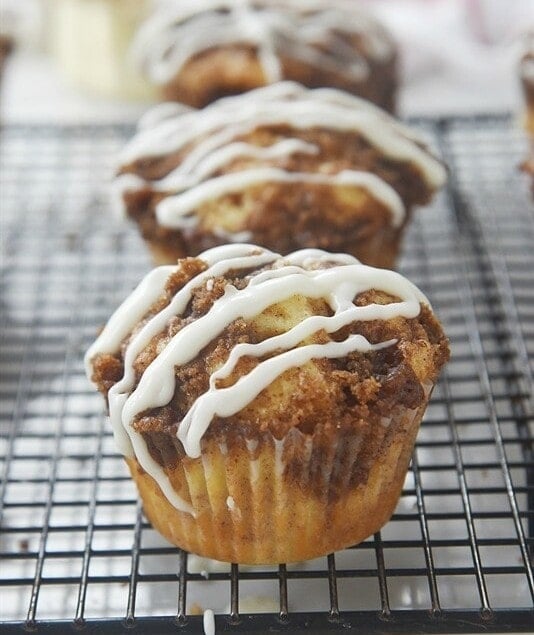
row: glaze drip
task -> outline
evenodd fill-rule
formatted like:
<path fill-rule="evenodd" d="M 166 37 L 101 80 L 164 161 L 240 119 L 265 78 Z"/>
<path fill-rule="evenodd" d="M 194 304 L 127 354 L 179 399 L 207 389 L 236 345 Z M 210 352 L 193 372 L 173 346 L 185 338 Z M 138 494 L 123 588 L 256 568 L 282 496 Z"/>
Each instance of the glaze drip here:
<path fill-rule="evenodd" d="M 389 211 L 392 225 L 398 228 L 405 219 L 406 210 L 398 194 L 390 184 L 372 172 L 344 169 L 334 173 L 323 172 L 319 160 L 314 172 L 294 172 L 281 167 L 284 159 L 298 154 L 312 156 L 317 155 L 321 149 L 314 144 L 292 137 L 275 141 L 269 146 L 255 145 L 239 139 L 258 129 L 285 124 L 294 130 L 321 129 L 359 134 L 386 157 L 397 161 L 410 163 L 419 171 L 429 188 L 436 189 L 445 182 L 444 166 L 426 150 L 413 132 L 368 102 L 334 89 L 310 90 L 292 82 L 282 82 L 235 97 L 223 99 L 200 111 L 187 111 L 169 116 L 168 104 L 156 107 L 156 111 L 146 117 L 142 128 L 122 152 L 120 162 L 126 166 L 144 158 L 164 156 L 176 152 L 185 152 L 181 163 L 162 179 L 148 181 L 130 173 L 119 175 L 114 184 L 116 200 L 124 207 L 124 194 L 148 187 L 164 196 L 154 207 L 159 225 L 177 229 L 194 228 L 199 222 L 196 212 L 206 203 L 253 186 L 270 183 L 290 183 L 323 185 L 334 188 L 342 187 L 363 190 Z M 249 160 L 239 169 L 234 166 L 235 160 Z"/>
<path fill-rule="evenodd" d="M 167 405 L 173 397 L 176 389 L 175 369 L 192 361 L 236 319 L 251 320 L 271 306 L 297 295 L 323 299 L 332 310 L 332 315 L 307 317 L 287 331 L 256 343 L 240 343 L 233 348 L 224 364 L 211 374 L 208 390 L 199 396 L 177 427 L 177 435 L 187 455 L 193 458 L 200 457 L 202 438 L 214 417 L 229 417 L 246 407 L 288 369 L 299 367 L 316 358 L 342 358 L 355 351 L 363 353 L 394 345 L 395 339 L 373 344 L 361 335 L 350 335 L 343 341 L 330 341 L 321 344 L 304 342 L 319 331 L 333 333 L 356 321 L 387 320 L 399 316 L 414 318 L 420 313 L 420 303 L 428 303 L 423 294 L 400 274 L 363 265 L 350 256 L 331 254 L 318 250 L 302 250 L 285 257 L 252 245 L 238 244 L 214 248 L 200 255 L 209 267 L 194 277 L 178 291 L 167 306 L 149 318 L 127 343 L 124 355 L 124 375 L 108 392 L 109 411 L 116 441 L 124 455 L 136 457 L 143 469 L 155 479 L 170 502 L 178 509 L 191 513 L 191 507 L 177 496 L 163 469 L 151 456 L 142 435 L 135 431 L 134 422 L 145 411 Z M 160 267 L 151 272 L 115 313 L 85 357 L 87 376 L 92 377 L 92 360 L 99 354 L 117 354 L 140 319 L 144 318 L 163 291 L 169 276 L 180 269 L 179 265 L 171 267 Z M 167 343 L 145 370 L 136 385 L 134 364 L 137 357 L 156 335 L 164 331 L 170 320 L 183 314 L 196 288 L 209 285 L 214 278 L 239 269 L 247 271 L 246 284 L 241 290 L 227 283 L 224 295 L 214 302 L 206 314 L 185 325 Z M 358 307 L 352 302 L 357 295 L 372 288 L 398 297 L 400 301 L 384 305 L 374 304 Z M 228 388 L 218 388 L 218 381 L 229 376 L 244 356 L 265 358 Z"/>

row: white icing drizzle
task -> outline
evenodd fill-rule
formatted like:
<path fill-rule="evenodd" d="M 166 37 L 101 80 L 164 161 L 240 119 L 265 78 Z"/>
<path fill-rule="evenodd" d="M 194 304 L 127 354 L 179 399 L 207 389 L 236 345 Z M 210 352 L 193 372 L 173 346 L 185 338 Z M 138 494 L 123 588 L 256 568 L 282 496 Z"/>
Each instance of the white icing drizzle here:
<path fill-rule="evenodd" d="M 209 284 L 213 278 L 224 274 L 231 269 L 238 269 L 244 267 L 260 267 L 273 261 L 276 256 L 266 251 L 254 256 L 249 256 L 244 261 L 242 245 L 228 246 L 216 251 L 216 256 L 219 260 L 211 260 L 212 249 L 204 252 L 201 257 L 212 266 L 184 286 L 168 306 L 144 325 L 130 341 L 125 354 L 124 364 L 125 372 L 122 379 L 113 386 L 107 395 L 115 439 L 121 452 L 128 456 L 132 456 L 132 449 L 124 429 L 121 424 L 121 413 L 125 397 L 133 386 L 135 379 L 133 364 L 137 356 L 148 344 L 152 338 L 163 330 L 169 319 L 182 313 L 191 298 L 193 290 L 204 283 Z M 117 352 L 122 342 L 146 313 L 152 304 L 162 295 L 167 281 L 171 275 L 179 269 L 179 265 L 158 267 L 151 271 L 114 314 L 96 341 L 88 350 L 84 358 L 86 374 L 90 379 L 92 374 L 91 361 L 95 355 L 106 353 L 112 354 Z"/>
<path fill-rule="evenodd" d="M 133 425 L 136 418 L 146 410 L 165 406 L 172 400 L 176 387 L 175 369 L 193 360 L 236 319 L 252 319 L 270 306 L 296 295 L 325 299 L 334 314 L 330 316 L 309 316 L 284 333 L 270 337 L 256 344 L 242 343 L 235 346 L 222 366 L 211 374 L 208 390 L 197 399 L 178 425 L 177 435 L 188 456 L 195 458 L 201 456 L 201 440 L 214 417 L 228 417 L 242 410 L 286 370 L 304 365 L 312 359 L 344 357 L 354 351 L 365 352 L 393 345 L 395 340 L 372 344 L 360 335 L 351 335 L 341 342 L 332 341 L 322 344 L 304 342 L 319 331 L 332 333 L 356 321 L 385 320 L 400 316 L 412 318 L 419 314 L 421 302 L 428 303 L 423 294 L 400 274 L 363 265 L 350 256 L 309 249 L 296 252 L 284 258 L 270 251 L 250 245 L 223 245 L 199 255 L 209 267 L 194 277 L 176 293 L 169 304 L 155 315 L 145 316 L 164 290 L 166 281 L 181 265 L 158 268 L 152 271 L 115 313 L 85 357 L 87 376 L 92 377 L 92 358 L 101 353 L 117 354 L 140 319 L 146 319 L 128 340 L 124 356 L 124 376 L 108 392 L 109 411 L 115 437 L 123 454 L 136 457 L 140 464 L 156 481 L 167 498 L 177 509 L 192 513 L 191 507 L 177 495 L 163 469 L 151 456 L 142 435 L 136 432 Z M 240 290 L 228 284 L 222 297 L 217 300 L 206 314 L 188 323 L 162 345 L 158 355 L 146 368 L 136 386 L 135 360 L 155 336 L 164 332 L 171 319 L 183 314 L 196 288 L 212 285 L 213 279 L 232 270 L 256 270 L 269 265 L 267 269 L 248 276 L 246 286 Z M 401 301 L 385 305 L 354 306 L 353 298 L 368 289 L 376 289 L 398 296 Z M 218 380 L 229 376 L 243 356 L 267 358 L 227 388 L 217 388 Z"/>
<path fill-rule="evenodd" d="M 181 150 L 197 138 L 213 134 L 225 128 L 225 137 L 234 138 L 264 126 L 287 125 L 299 130 L 311 128 L 321 128 L 360 133 L 373 145 L 389 157 L 413 162 L 421 171 L 430 184 L 440 185 L 445 175 L 443 166 L 430 153 L 410 141 L 418 138 L 414 132 L 370 102 L 336 89 L 308 89 L 294 82 L 282 82 L 239 95 L 222 99 L 201 110 L 193 110 L 169 119 L 165 119 L 151 128 L 146 128 L 134 137 L 121 153 L 120 162 L 126 164 L 145 157 L 158 156 Z M 198 154 L 206 153 L 206 147 L 200 144 L 194 149 Z M 210 152 L 213 141 L 207 140 Z"/>
<path fill-rule="evenodd" d="M 320 172 L 291 172 L 275 164 L 297 153 L 315 156 L 320 148 L 297 138 L 288 138 L 276 141 L 271 146 L 256 146 L 238 139 L 264 126 L 286 125 L 296 130 L 315 128 L 358 133 L 388 158 L 413 164 L 431 189 L 438 188 L 444 183 L 446 175 L 443 165 L 418 144 L 419 140 L 414 133 L 379 109 L 361 99 L 333 89 L 310 90 L 292 82 L 284 82 L 234 97 L 220 100 L 202 111 L 193 111 L 167 119 L 161 119 L 150 128 L 145 128 L 136 135 L 121 154 L 121 162 L 126 165 L 145 157 L 155 157 L 183 150 L 193 144 L 179 165 L 162 179 L 149 182 L 129 174 L 118 176 L 114 186 L 117 199 L 121 200 L 125 192 L 148 187 L 167 195 L 156 205 L 156 216 L 161 225 L 173 228 L 195 227 L 199 221 L 195 213 L 203 204 L 232 192 L 239 192 L 250 186 L 275 182 L 324 184 L 332 187 L 351 186 L 364 189 L 390 211 L 392 225 L 401 225 L 405 216 L 404 205 L 395 190 L 385 181 L 374 174 L 353 170 L 345 170 L 332 174 Z M 253 164 L 247 163 L 239 170 L 231 165 L 237 159 L 253 160 Z M 231 172 L 218 175 L 227 166 Z M 323 167 L 319 162 L 316 171 Z"/>
<path fill-rule="evenodd" d="M 140 28 L 132 48 L 132 57 L 135 63 L 144 70 L 151 81 L 162 85 L 175 77 L 193 57 L 214 47 L 242 44 L 254 47 L 267 84 L 284 79 L 280 56 L 286 55 L 303 61 L 313 67 L 339 74 L 357 82 L 369 77 L 369 65 L 365 57 L 336 34 L 357 35 L 363 39 L 366 53 L 370 59 L 383 60 L 390 59 L 394 52 L 392 41 L 385 29 L 371 16 L 355 7 L 353 2 L 339 0 L 237 0 L 174 0 L 160 3 L 150 18 Z M 327 43 L 326 51 L 319 47 Z"/>
<path fill-rule="evenodd" d="M 203 629 L 205 635 L 216 635 L 216 630 L 214 612 L 210 609 L 206 609 L 203 614 Z"/>
<path fill-rule="evenodd" d="M 276 182 L 338 186 L 363 188 L 391 212 L 393 226 L 401 226 L 405 213 L 404 205 L 397 192 L 380 178 L 370 173 L 346 170 L 334 175 L 290 172 L 275 168 L 259 168 L 228 174 L 211 179 L 180 195 L 166 198 L 156 207 L 156 216 L 161 225 L 174 228 L 183 228 L 197 224 L 197 218 L 189 215 L 198 207 L 207 201 L 212 200 L 233 192 L 239 192 L 245 187 Z"/>

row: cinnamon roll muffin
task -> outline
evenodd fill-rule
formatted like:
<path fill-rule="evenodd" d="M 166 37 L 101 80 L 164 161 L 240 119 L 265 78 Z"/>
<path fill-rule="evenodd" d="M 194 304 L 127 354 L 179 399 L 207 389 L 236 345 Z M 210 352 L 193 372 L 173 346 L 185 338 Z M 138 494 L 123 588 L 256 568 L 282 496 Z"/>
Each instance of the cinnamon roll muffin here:
<path fill-rule="evenodd" d="M 182 0 L 178 2 L 162 1 L 152 15 L 142 26 L 134 42 L 132 56 L 149 81 L 161 87 L 163 97 L 200 108 L 223 96 L 233 95 L 286 79 L 296 81 L 310 87 L 335 87 L 366 98 L 393 112 L 397 85 L 396 48 L 388 32 L 371 16 L 360 9 L 350 0 Z"/>
<path fill-rule="evenodd" d="M 427 203 L 445 180 L 445 170 L 413 132 L 370 103 L 332 88 L 311 90 L 294 83 L 282 83 L 216 102 L 201 111 L 189 111 L 166 104 L 147 114 L 138 133 L 121 153 L 119 174 L 114 183 L 115 194 L 122 210 L 136 221 L 153 254 L 156 263 L 169 263 L 222 243 L 250 241 L 284 254 L 303 247 L 348 252 L 371 266 L 393 267 L 404 231 L 414 206 Z"/>
<path fill-rule="evenodd" d="M 314 558 L 359 542 L 375 532 L 391 517 L 400 494 L 418 428 L 439 371 L 449 356 L 448 342 L 424 295 L 396 272 L 366 267 L 350 256 L 305 249 L 284 257 L 250 244 L 225 245 L 152 271 L 113 316 L 86 355 L 86 373 L 107 400 L 115 436 L 143 500 L 145 512 L 153 526 L 173 544 L 203 556 L 238 563 L 280 563 Z"/>

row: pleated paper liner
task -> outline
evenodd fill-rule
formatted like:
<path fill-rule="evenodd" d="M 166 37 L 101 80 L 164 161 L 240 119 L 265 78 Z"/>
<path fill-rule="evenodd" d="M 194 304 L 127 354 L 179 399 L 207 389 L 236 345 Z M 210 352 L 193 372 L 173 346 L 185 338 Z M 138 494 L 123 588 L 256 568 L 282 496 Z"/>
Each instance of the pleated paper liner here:
<path fill-rule="evenodd" d="M 308 436 L 293 428 L 281 442 L 269 436 L 261 441 L 233 437 L 231 446 L 213 441 L 203 441 L 202 457 L 196 459 L 186 458 L 166 471 L 177 492 L 193 506 L 194 514 L 178 511 L 165 497 L 154 479 L 144 471 L 135 459 L 126 459 L 143 501 L 145 514 L 155 528 L 170 542 L 190 552 L 217 560 L 247 564 L 268 564 L 308 560 L 358 543 L 380 529 L 391 517 L 400 496 L 419 426 L 426 407 L 426 402 L 414 410 L 398 407 L 390 418 L 385 418 L 366 434 L 333 431 L 328 444 L 318 435 Z"/>

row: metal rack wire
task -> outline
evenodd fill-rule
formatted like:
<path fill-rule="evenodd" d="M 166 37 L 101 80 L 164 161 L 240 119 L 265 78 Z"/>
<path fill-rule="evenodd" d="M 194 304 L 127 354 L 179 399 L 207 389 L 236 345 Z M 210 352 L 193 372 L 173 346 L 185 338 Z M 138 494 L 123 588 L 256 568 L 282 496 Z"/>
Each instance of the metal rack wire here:
<path fill-rule="evenodd" d="M 133 486 L 114 447 L 101 402 L 83 376 L 82 355 L 96 331 L 149 266 L 143 245 L 129 225 L 110 219 L 104 188 L 116 152 L 130 131 L 119 127 L 76 128 L 8 127 L 1 131 L 0 159 L 2 264 L 1 268 L 0 423 L 0 620 L 3 631 L 120 633 L 133 629 L 138 633 L 202 633 L 201 609 L 215 608 L 218 633 L 303 632 L 418 633 L 532 631 L 534 590 L 532 555 L 534 544 L 533 370 L 534 346 L 534 212 L 524 178 L 516 171 L 527 145 L 509 117 L 416 121 L 452 169 L 449 187 L 432 208 L 418 213 L 408 235 L 401 269 L 427 292 L 450 337 L 454 355 L 437 388 L 423 424 L 402 497 L 393 520 L 379 533 L 356 548 L 303 564 L 274 567 L 214 566 L 169 546 L 146 523 Z M 251 596 L 262 596 L 264 605 L 251 604 Z"/>

